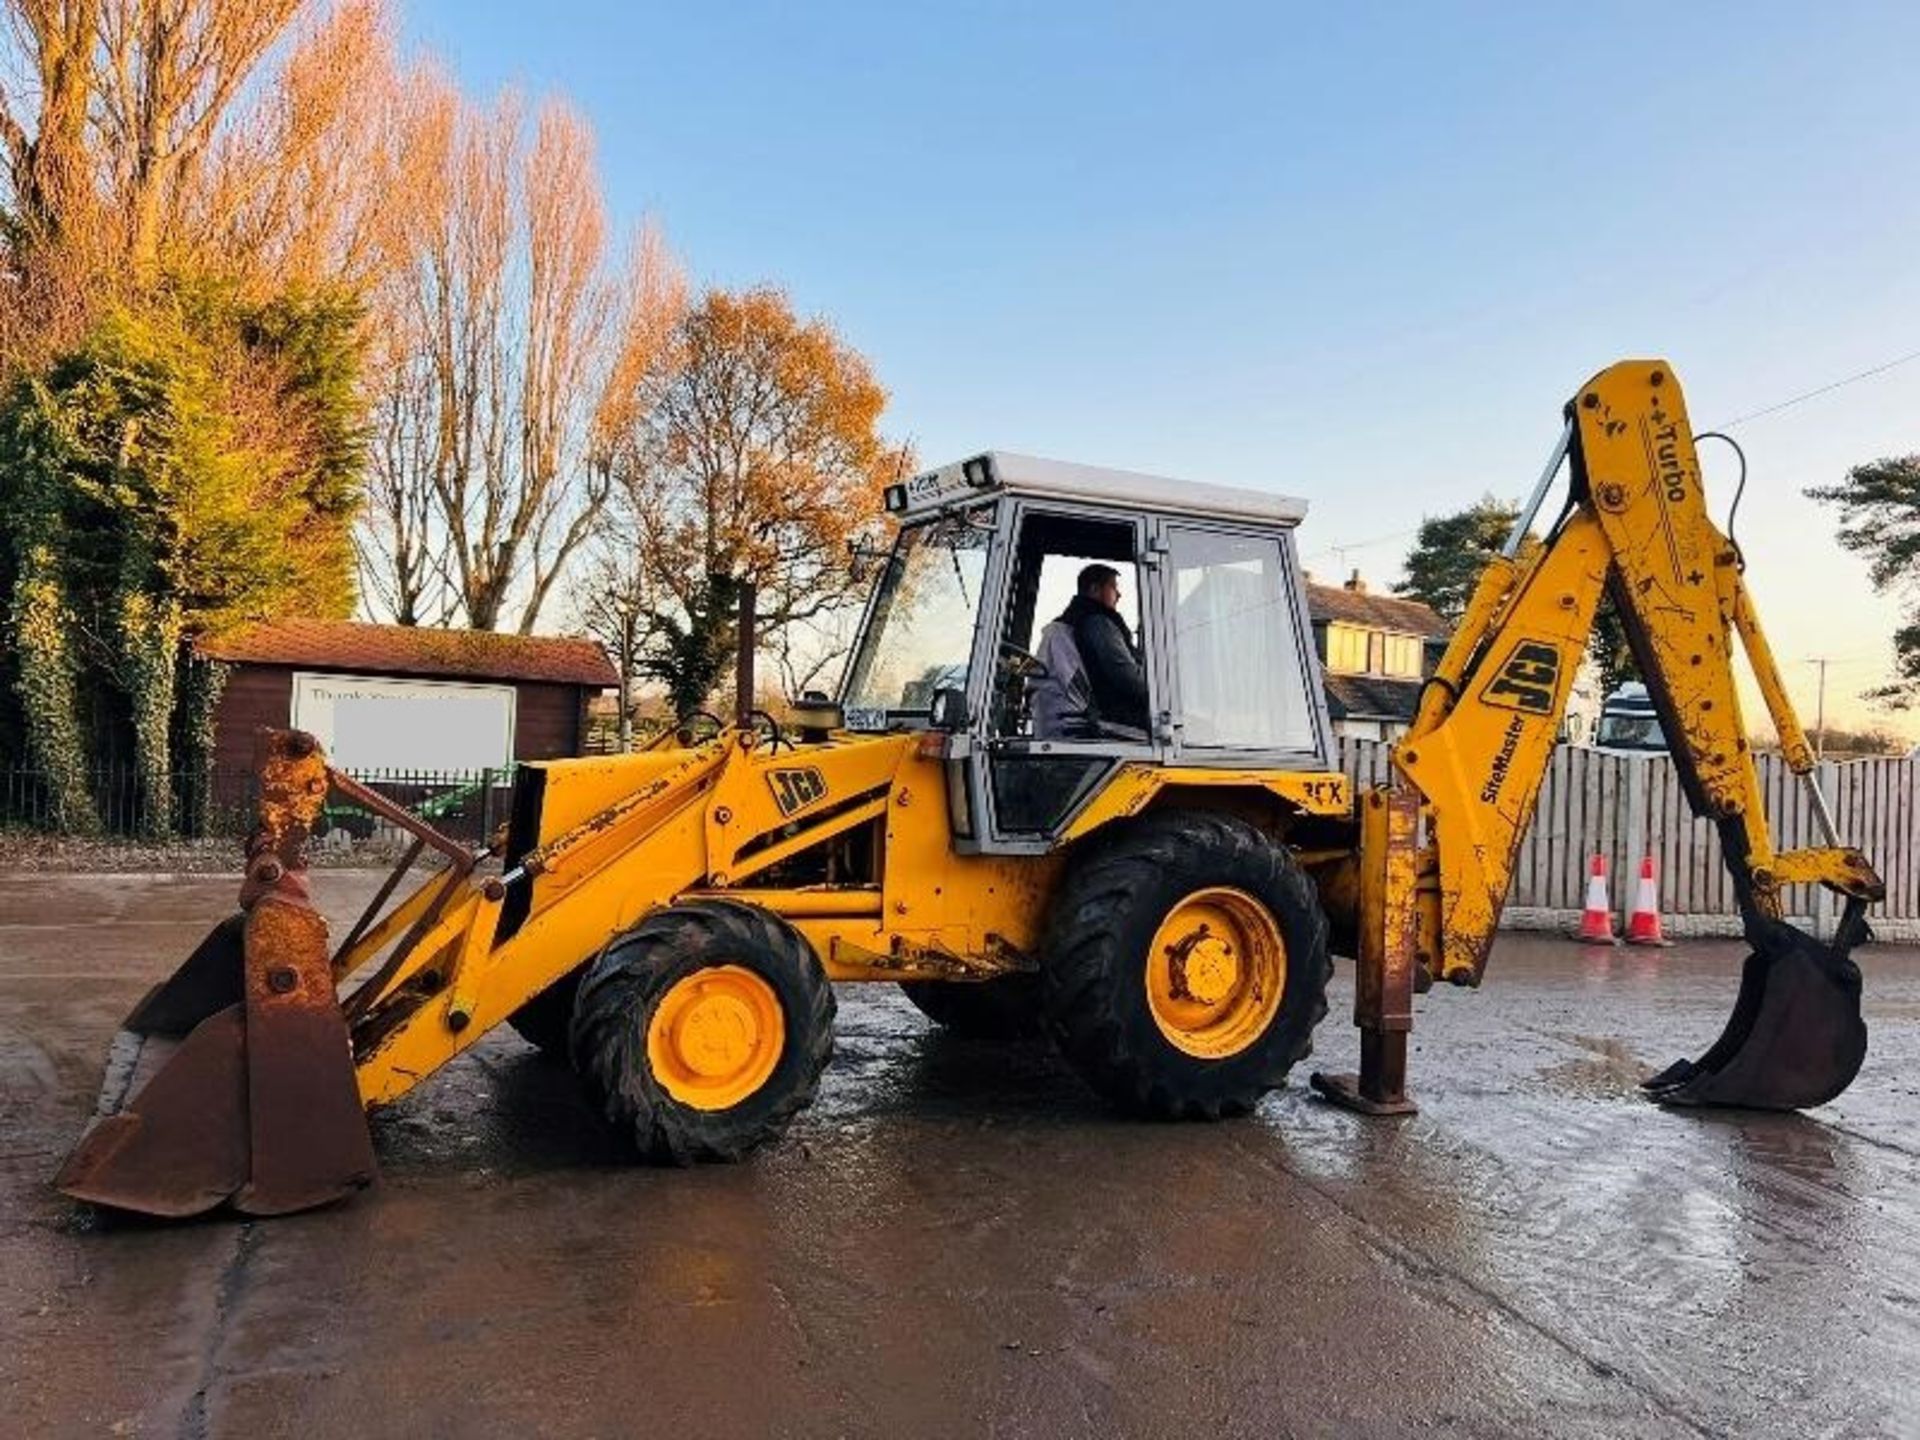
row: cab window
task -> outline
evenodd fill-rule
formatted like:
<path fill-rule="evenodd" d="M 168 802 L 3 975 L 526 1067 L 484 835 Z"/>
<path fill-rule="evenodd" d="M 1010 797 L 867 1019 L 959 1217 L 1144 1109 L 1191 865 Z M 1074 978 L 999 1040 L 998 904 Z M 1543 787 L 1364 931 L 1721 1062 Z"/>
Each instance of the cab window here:
<path fill-rule="evenodd" d="M 844 688 L 843 702 L 850 729 L 878 730 L 904 724 L 925 724 L 936 691 L 951 688 L 965 691 L 992 530 L 991 518 L 962 512 L 903 530 L 886 564 Z"/>
<path fill-rule="evenodd" d="M 1178 733 L 1182 747 L 1312 752 L 1316 749 L 1315 725 L 1295 614 L 1291 570 L 1281 541 L 1276 537 L 1176 526 L 1167 527 L 1172 579 L 1172 657 L 1179 691 Z"/>

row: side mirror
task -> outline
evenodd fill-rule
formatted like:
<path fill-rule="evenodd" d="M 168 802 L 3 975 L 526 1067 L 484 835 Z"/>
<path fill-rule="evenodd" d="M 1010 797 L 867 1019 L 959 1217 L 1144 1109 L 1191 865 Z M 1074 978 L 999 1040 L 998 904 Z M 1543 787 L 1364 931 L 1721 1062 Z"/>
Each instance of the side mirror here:
<path fill-rule="evenodd" d="M 970 721 L 965 692 L 957 687 L 942 687 L 933 693 L 929 710 L 929 724 L 932 729 L 950 733 L 956 733 L 964 730 Z"/>

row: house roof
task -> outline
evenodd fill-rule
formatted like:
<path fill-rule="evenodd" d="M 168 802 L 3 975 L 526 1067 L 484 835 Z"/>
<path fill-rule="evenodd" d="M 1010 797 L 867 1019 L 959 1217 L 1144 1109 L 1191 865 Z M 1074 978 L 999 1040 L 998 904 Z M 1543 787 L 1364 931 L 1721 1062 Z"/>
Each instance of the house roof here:
<path fill-rule="evenodd" d="M 1448 623 L 1424 602 L 1348 589 L 1344 586 L 1320 584 L 1309 581 L 1307 587 L 1311 619 L 1317 624 L 1331 620 L 1372 628 L 1432 638 L 1445 638 L 1451 632 Z"/>
<path fill-rule="evenodd" d="M 1367 675 L 1327 673 L 1324 677 L 1330 719 L 1388 719 L 1409 723 L 1416 713 L 1422 682 L 1412 679 Z"/>
<path fill-rule="evenodd" d="M 617 684 L 617 674 L 600 645 L 584 637 L 525 636 L 491 632 L 306 619 L 254 623 L 218 635 L 196 637 L 193 650 L 204 658 L 230 662 L 297 666 L 320 670 L 502 681 L 542 682 L 603 688 Z"/>

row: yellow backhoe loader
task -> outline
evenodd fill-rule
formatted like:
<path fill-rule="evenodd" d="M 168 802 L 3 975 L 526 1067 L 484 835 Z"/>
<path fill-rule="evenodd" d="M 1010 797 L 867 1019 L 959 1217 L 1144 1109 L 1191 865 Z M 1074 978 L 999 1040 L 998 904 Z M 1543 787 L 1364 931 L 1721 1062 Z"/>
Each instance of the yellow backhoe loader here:
<path fill-rule="evenodd" d="M 1859 971 L 1848 957 L 1883 886 L 1862 854 L 1841 844 L 1814 788 L 1827 846 L 1781 853 L 1772 842 L 1734 684 L 1733 645 L 1743 644 L 1793 770 L 1814 768 L 1746 591 L 1738 548 L 1710 522 L 1681 388 L 1664 362 L 1633 360 L 1599 373 L 1567 404 L 1562 435 L 1502 557 L 1489 565 L 1392 758 L 1393 782 L 1355 796 L 1330 737 L 1293 536 L 1305 507 L 1281 497 L 988 453 L 890 488 L 898 538 L 876 581 L 837 701 L 814 696 L 785 727 L 760 714 L 638 754 L 521 766 L 505 833 L 478 854 L 330 769 L 312 736 L 269 731 L 239 908 L 125 1022 L 96 1117 L 56 1182 L 75 1198 L 151 1214 L 291 1212 L 344 1197 L 375 1175 L 365 1111 L 395 1102 L 501 1023 L 564 1058 L 645 1158 L 732 1159 L 775 1137 L 810 1099 L 831 1052 L 835 981 L 894 980 L 936 1021 L 990 1034 L 1044 1024 L 1073 1068 L 1119 1106 L 1160 1116 L 1212 1118 L 1247 1111 L 1306 1055 L 1325 1006 L 1331 937 L 1358 960 L 1359 1075 L 1312 1077 L 1330 1100 L 1373 1113 L 1402 1113 L 1413 994 L 1435 980 L 1477 986 L 1602 590 L 1623 616 L 1694 810 L 1716 821 L 1752 951 L 1728 1028 L 1706 1053 L 1649 1079 L 1651 1097 L 1672 1105 L 1814 1106 L 1844 1090 L 1864 1059 Z M 1091 564 L 1112 567 L 1141 638 L 1148 727 L 1038 720 L 1043 628 Z M 309 898 L 303 846 L 331 791 L 413 835 L 411 850 L 337 948 Z M 1807 882 L 1846 897 L 1837 935 L 1822 944 L 1785 922 L 1782 887 Z M 1562 510 L 1530 560 L 1519 546 L 1564 466 L 1571 477 Z M 430 849 L 444 863 L 397 901 L 404 874 Z M 749 625 L 739 694 L 752 695 Z"/>

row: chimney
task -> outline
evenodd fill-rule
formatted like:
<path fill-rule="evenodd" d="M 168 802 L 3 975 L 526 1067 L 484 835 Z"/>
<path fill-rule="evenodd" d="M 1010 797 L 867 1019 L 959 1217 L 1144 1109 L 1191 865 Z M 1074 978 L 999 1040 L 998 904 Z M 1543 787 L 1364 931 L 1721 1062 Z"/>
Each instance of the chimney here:
<path fill-rule="evenodd" d="M 1356 566 L 1343 586 L 1347 591 L 1363 595 L 1367 593 L 1367 585 L 1362 576 L 1360 571 Z"/>

